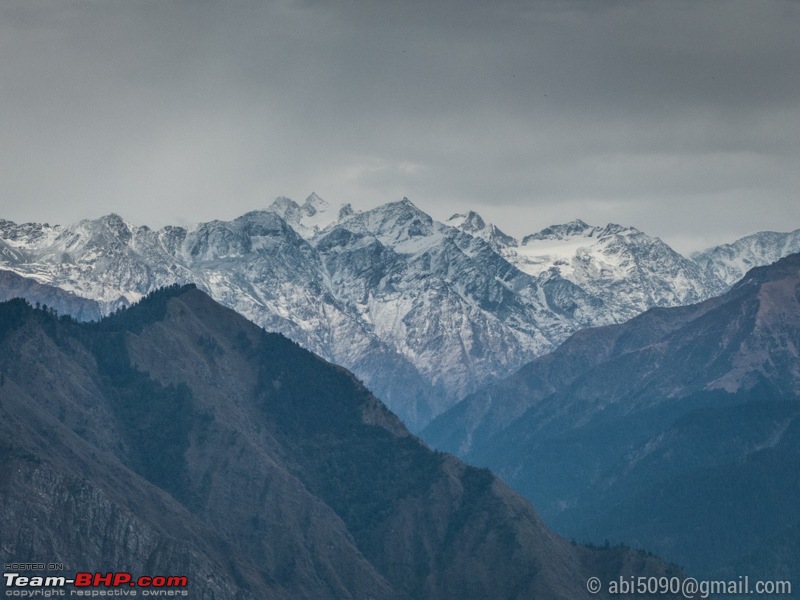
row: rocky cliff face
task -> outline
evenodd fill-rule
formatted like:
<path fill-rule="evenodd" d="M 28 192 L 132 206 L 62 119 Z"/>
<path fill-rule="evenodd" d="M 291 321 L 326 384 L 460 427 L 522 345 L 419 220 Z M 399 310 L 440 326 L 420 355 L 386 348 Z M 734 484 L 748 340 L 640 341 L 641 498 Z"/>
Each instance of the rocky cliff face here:
<path fill-rule="evenodd" d="M 76 570 L 128 570 L 136 574 L 186 574 L 193 598 L 590 598 L 584 583 L 589 576 L 658 575 L 671 573 L 661 561 L 626 549 L 593 550 L 572 544 L 549 532 L 531 506 L 486 471 L 466 466 L 450 456 L 431 452 L 349 373 L 314 356 L 280 335 L 267 333 L 193 288 L 175 288 L 154 293 L 140 304 L 97 323 L 83 325 L 15 301 L 0 305 L 0 521 L 2 553 L 21 562 L 45 560 L 66 563 Z"/>

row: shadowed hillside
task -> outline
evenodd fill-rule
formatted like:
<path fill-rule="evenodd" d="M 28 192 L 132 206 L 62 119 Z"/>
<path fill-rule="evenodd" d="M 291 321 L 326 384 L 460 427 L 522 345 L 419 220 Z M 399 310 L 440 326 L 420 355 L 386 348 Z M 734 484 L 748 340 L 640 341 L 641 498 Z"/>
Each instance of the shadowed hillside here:
<path fill-rule="evenodd" d="M 156 291 L 141 303 L 96 323 L 82 324 L 35 309 L 19 300 L 0 305 L 0 444 L 0 524 L 3 554 L 21 561 L 47 558 L 89 570 L 127 570 L 140 574 L 187 574 L 193 598 L 586 598 L 586 578 L 669 572 L 661 561 L 625 549 L 594 550 L 574 545 L 548 531 L 532 508 L 487 471 L 465 466 L 453 457 L 428 450 L 348 372 L 317 357 L 279 335 L 267 333 L 190 286 Z"/>

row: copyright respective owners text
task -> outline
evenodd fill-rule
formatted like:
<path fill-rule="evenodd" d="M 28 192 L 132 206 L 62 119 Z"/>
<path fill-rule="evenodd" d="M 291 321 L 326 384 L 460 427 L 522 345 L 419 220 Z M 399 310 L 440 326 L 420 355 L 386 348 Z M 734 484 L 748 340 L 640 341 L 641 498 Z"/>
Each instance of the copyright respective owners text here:
<path fill-rule="evenodd" d="M 662 596 L 704 599 L 728 595 L 738 597 L 743 595 L 789 597 L 792 593 L 792 582 L 787 580 L 753 580 L 748 576 L 741 576 L 735 579 L 721 580 L 700 580 L 690 577 L 623 576 L 604 582 L 598 577 L 590 577 L 586 583 L 586 589 L 592 594 L 605 596 L 652 597 Z"/>
<path fill-rule="evenodd" d="M 42 598 L 76 596 L 83 597 L 189 597 L 189 581 L 186 575 L 135 574 L 125 571 L 101 571 L 75 570 L 70 565 L 52 562 L 6 562 L 4 566 L 2 581 L 3 597 L 28 598 Z"/>

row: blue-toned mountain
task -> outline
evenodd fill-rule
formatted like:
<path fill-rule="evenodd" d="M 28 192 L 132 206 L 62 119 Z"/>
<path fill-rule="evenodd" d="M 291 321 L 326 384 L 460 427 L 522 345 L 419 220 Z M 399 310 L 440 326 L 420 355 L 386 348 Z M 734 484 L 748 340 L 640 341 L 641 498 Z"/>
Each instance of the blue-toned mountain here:
<path fill-rule="evenodd" d="M 552 353 L 531 362 L 509 379 L 482 389 L 434 421 L 423 434 L 436 447 L 452 450 L 474 463 L 490 466 L 541 509 L 546 519 L 564 534 L 595 541 L 624 539 L 652 549 L 696 572 L 709 574 L 741 562 L 784 532 L 797 531 L 796 499 L 800 489 L 796 474 L 800 459 L 800 255 L 791 255 L 770 266 L 753 269 L 726 294 L 691 306 L 652 309 L 623 324 L 580 331 Z"/>

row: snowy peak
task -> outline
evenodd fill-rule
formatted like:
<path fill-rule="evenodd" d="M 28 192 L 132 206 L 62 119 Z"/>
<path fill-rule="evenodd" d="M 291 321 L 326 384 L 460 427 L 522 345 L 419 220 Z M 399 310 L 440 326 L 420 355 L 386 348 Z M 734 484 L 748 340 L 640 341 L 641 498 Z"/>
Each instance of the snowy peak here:
<path fill-rule="evenodd" d="M 483 231 L 486 227 L 486 223 L 479 214 L 473 211 L 469 211 L 467 214 L 455 214 L 446 221 L 446 224 L 463 230 L 469 233 Z"/>
<path fill-rule="evenodd" d="M 317 214 L 326 212 L 330 205 L 327 201 L 318 196 L 316 193 L 312 192 L 306 199 L 302 207 L 302 209 L 307 216 L 311 217 Z"/>
<path fill-rule="evenodd" d="M 596 247 L 603 228 L 589 225 L 581 220 L 575 220 L 567 223 L 549 226 L 536 233 L 525 236 L 518 247 L 508 249 L 506 256 L 520 269 L 532 275 L 536 276 L 554 268 L 563 276 L 570 280 L 575 270 L 573 262 L 578 256 L 585 256 L 589 248 Z"/>
<path fill-rule="evenodd" d="M 125 253 L 133 240 L 135 228 L 123 220 L 118 214 L 113 213 L 96 219 L 86 219 L 64 228 L 60 228 L 58 235 L 50 239 L 49 249 L 70 253 L 76 253 L 89 252 L 90 261 L 102 257 L 107 261 L 121 253 Z"/>
<path fill-rule="evenodd" d="M 475 383 L 515 369 L 562 338 L 564 329 L 572 330 L 571 325 L 551 308 L 542 304 L 542 297 L 534 279 L 516 270 L 486 243 L 462 231 L 435 221 L 406 198 L 344 219 L 314 239 L 314 246 L 325 268 L 332 295 L 358 314 L 377 337 L 390 342 L 437 389 L 434 408 L 438 412 L 474 388 Z"/>
<path fill-rule="evenodd" d="M 652 306 L 672 306 L 699 301 L 722 292 L 724 288 L 716 280 L 709 282 L 695 262 L 680 255 L 658 238 L 648 236 L 636 228 L 610 223 L 604 227 L 590 225 L 579 219 L 568 223 L 550 226 L 536 233 L 524 237 L 521 245 L 503 251 L 505 257 L 525 273 L 540 277 L 555 273 L 577 285 L 593 296 L 602 299 L 610 321 L 617 322 L 630 318 Z"/>
<path fill-rule="evenodd" d="M 281 196 L 275 199 L 268 209 L 269 210 L 277 214 L 286 220 L 295 218 L 299 218 L 300 214 L 301 214 L 300 207 L 296 202 L 289 198 Z"/>
<path fill-rule="evenodd" d="M 95 221 L 95 222 L 108 229 L 117 232 L 130 232 L 130 227 L 118 213 L 109 213 L 109 214 L 101 217 Z"/>
<path fill-rule="evenodd" d="M 599 232 L 598 236 L 611 235 L 643 236 L 645 236 L 644 233 L 636 228 L 613 223 L 609 223 Z M 656 237 L 651 239 L 657 239 Z"/>
<path fill-rule="evenodd" d="M 354 214 L 354 211 L 350 203 L 346 203 L 339 209 L 338 216 L 338 220 L 342 220 Z"/>
<path fill-rule="evenodd" d="M 577 238 L 587 239 L 589 244 L 592 240 L 615 235 L 626 236 L 644 236 L 643 232 L 633 227 L 610 223 L 603 227 L 590 225 L 579 219 L 567 223 L 549 226 L 538 232 L 525 236 L 522 241 L 523 246 L 532 244 L 538 241 L 552 241 L 573 240 Z"/>
<path fill-rule="evenodd" d="M 800 229 L 790 232 L 762 232 L 747 236 L 732 243 L 719 246 L 691 255 L 708 277 L 720 280 L 726 284 L 731 285 L 743 277 L 748 270 L 754 267 L 768 265 L 790 254 L 800 252 Z"/>
<path fill-rule="evenodd" d="M 343 228 L 359 235 L 373 236 L 383 244 L 402 254 L 415 254 L 422 251 L 442 236 L 442 224 L 434 222 L 432 218 L 413 204 L 407 197 L 399 201 L 389 203 L 371 210 L 352 214 L 335 225 L 332 230 Z"/>
<path fill-rule="evenodd" d="M 301 205 L 286 197 L 279 197 L 271 204 L 268 210 L 278 215 L 294 229 L 298 234 L 307 239 L 311 238 L 342 217 L 343 212 L 348 214 L 343 205 L 339 211 L 330 210 L 331 206 L 329 202 L 320 197 L 315 192 L 306 198 L 305 202 Z M 349 211 L 353 211 L 350 206 Z"/>
<path fill-rule="evenodd" d="M 8 246 L 15 247 L 27 247 L 36 248 L 48 245 L 58 236 L 62 228 L 59 226 L 51 226 L 48 224 L 30 223 L 18 224 L 8 220 L 0 219 L 0 237 Z"/>
<path fill-rule="evenodd" d="M 512 246 L 517 246 L 517 240 L 511 236 L 508 235 L 492 224 L 487 224 L 479 214 L 473 211 L 463 214 L 455 214 L 446 221 L 446 225 L 457 228 L 471 235 L 485 240 L 496 249 Z"/>
<path fill-rule="evenodd" d="M 598 227 L 590 226 L 580 219 L 577 219 L 564 224 L 552 225 L 536 233 L 525 236 L 522 241 L 522 245 L 526 245 L 531 242 L 539 240 L 561 240 L 576 236 L 591 237 L 595 233 L 602 229 Z"/>
<path fill-rule="evenodd" d="M 249 255 L 273 249 L 280 240 L 296 245 L 304 243 L 299 235 L 276 213 L 269 211 L 251 211 L 230 222 L 214 221 L 199 224 L 190 232 L 175 241 L 180 242 L 179 253 L 189 261 L 252 260 Z"/>
<path fill-rule="evenodd" d="M 568 223 L 550 226 L 536 233 L 525 236 L 517 248 L 509 249 L 508 255 L 518 267 L 532 275 L 537 275 L 554 267 L 569 279 L 587 262 L 595 262 L 598 266 L 597 275 L 603 278 L 621 278 L 637 260 L 640 253 L 646 256 L 651 250 L 656 249 L 656 255 L 686 260 L 657 238 L 648 236 L 636 228 L 610 223 L 604 227 L 590 225 L 579 219 Z"/>
<path fill-rule="evenodd" d="M 109 238 L 120 244 L 128 244 L 132 237 L 132 228 L 128 223 L 123 220 L 121 216 L 115 213 L 103 216 L 94 221 L 84 221 L 93 232 L 95 238 L 104 241 Z"/>

